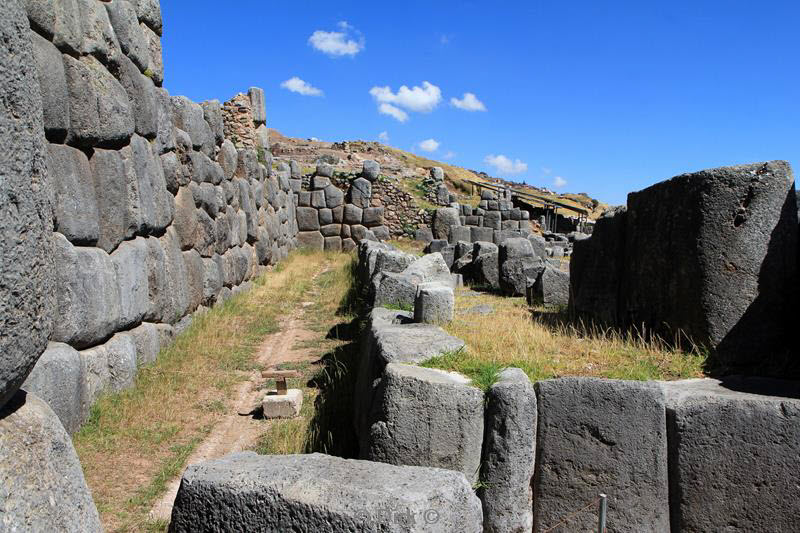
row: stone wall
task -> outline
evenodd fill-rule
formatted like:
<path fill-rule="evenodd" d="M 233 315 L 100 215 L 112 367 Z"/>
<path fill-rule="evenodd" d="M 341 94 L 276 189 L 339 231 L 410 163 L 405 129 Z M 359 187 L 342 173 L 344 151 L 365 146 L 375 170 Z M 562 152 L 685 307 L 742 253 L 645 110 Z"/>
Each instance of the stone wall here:
<path fill-rule="evenodd" d="M 46 399 L 69 431 L 75 431 L 87 417 L 90 405 L 101 394 L 131 386 L 138 366 L 152 362 L 173 336 L 189 325 L 192 315 L 224 301 L 267 266 L 280 261 L 297 243 L 295 196 L 290 188 L 289 173 L 273 170 L 264 138 L 266 113 L 263 90 L 253 88 L 222 106 L 217 99 L 197 104 L 182 96 L 171 96 L 162 87 L 161 22 L 159 2 L 82 0 L 73 2 L 26 2 L 39 100 L 30 104 L 39 109 L 39 129 L 47 141 L 29 162 L 46 170 L 46 183 L 35 178 L 27 184 L 44 192 L 39 217 L 46 217 L 48 243 L 40 249 L 52 266 L 52 286 L 39 276 L 38 264 L 21 256 L 19 265 L 35 275 L 21 277 L 55 294 L 48 312 L 32 297 L 28 306 L 38 305 L 39 322 L 57 316 L 51 331 L 32 322 L 27 328 L 44 330 L 50 345 L 34 344 L 30 361 L 39 360 L 27 378 L 25 389 Z"/>
<path fill-rule="evenodd" d="M 572 377 L 544 380 L 532 385 L 520 369 L 505 369 L 485 394 L 473 387 L 465 376 L 417 366 L 440 354 L 471 349 L 436 326 L 414 323 L 412 313 L 375 307 L 368 316 L 356 382 L 353 417 L 361 457 L 394 464 L 445 468 L 462 472 L 469 479 L 481 481 L 484 531 L 546 531 L 568 517 L 567 530 L 591 530 L 597 523 L 595 502 L 601 493 L 608 496 L 608 528 L 621 532 L 708 531 L 729 527 L 738 531 L 791 531 L 800 527 L 800 502 L 780 496 L 791 491 L 800 460 L 800 386 L 795 382 L 755 378 L 696 379 L 671 382 L 648 382 Z M 430 266 L 415 269 L 416 264 L 432 265 L 442 260 L 437 252 L 416 260 L 386 245 L 366 242 L 359 247 L 359 278 L 365 293 L 373 293 L 390 280 L 408 278 L 407 271 L 431 272 Z M 574 513 L 589 504 L 590 511 Z"/>

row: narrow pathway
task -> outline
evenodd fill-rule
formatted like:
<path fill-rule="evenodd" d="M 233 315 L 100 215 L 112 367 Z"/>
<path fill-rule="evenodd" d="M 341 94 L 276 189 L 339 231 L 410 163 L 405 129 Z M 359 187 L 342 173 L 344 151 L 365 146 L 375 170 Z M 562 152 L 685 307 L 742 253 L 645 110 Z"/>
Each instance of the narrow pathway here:
<path fill-rule="evenodd" d="M 250 414 L 259 407 L 264 393 L 261 387 L 265 381 L 258 370 L 253 370 L 245 381 L 241 382 L 235 389 L 233 406 L 221 422 L 216 425 L 205 439 L 200 443 L 187 461 L 187 466 L 196 463 L 252 448 L 260 435 L 264 433 L 271 421 L 256 418 Z M 304 310 L 312 302 L 303 302 L 281 323 L 279 331 L 265 337 L 259 347 L 256 360 L 264 368 L 270 368 L 282 363 L 313 361 L 320 355 L 316 352 L 301 348 L 303 341 L 314 338 L 317 334 L 304 328 Z M 181 477 L 179 476 L 169 482 L 165 493 L 156 503 L 150 513 L 151 518 L 155 520 L 170 520 L 172 507 L 180 485 Z M 326 265 L 314 275 L 313 281 L 328 269 Z"/>

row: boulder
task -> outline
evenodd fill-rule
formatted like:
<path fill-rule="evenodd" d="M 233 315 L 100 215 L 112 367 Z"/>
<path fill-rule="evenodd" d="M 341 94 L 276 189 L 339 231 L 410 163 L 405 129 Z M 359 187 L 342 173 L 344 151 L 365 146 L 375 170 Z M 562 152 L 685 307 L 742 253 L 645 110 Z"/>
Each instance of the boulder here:
<path fill-rule="evenodd" d="M 499 252 L 488 252 L 478 255 L 474 260 L 474 265 L 472 269 L 473 282 L 477 285 L 481 285 L 493 289 L 500 289 L 499 264 Z"/>
<path fill-rule="evenodd" d="M 144 322 L 137 327 L 127 332 L 132 338 L 134 343 L 136 355 L 136 364 L 137 368 L 155 362 L 161 349 L 162 341 L 162 333 L 159 329 L 159 325 L 151 323 Z M 163 342 L 166 348 L 167 342 Z"/>
<path fill-rule="evenodd" d="M 569 301 L 570 276 L 569 272 L 562 271 L 547 265 L 541 272 L 535 282 L 526 288 L 526 298 L 528 305 L 543 305 L 549 307 L 560 307 L 567 306 Z"/>
<path fill-rule="evenodd" d="M 431 282 L 418 285 L 414 305 L 414 320 L 419 323 L 440 324 L 452 321 L 454 316 L 455 300 L 453 289 L 451 286 L 446 286 L 439 282 Z"/>
<path fill-rule="evenodd" d="M 61 531 L 102 532 L 102 526 L 89 489 L 86 484 L 82 468 L 69 436 L 50 407 L 32 393 L 20 391 L 0 410 L 0 478 L 4 480 L 0 495 L 3 506 L 2 523 L 5 531 Z"/>
<path fill-rule="evenodd" d="M 190 250 L 182 252 L 187 278 L 187 286 L 188 312 L 192 312 L 202 305 L 204 299 L 205 281 L 205 267 L 204 260 L 196 250 Z"/>
<path fill-rule="evenodd" d="M 501 263 L 500 270 L 500 287 L 506 295 L 515 296 L 525 296 L 527 287 L 533 284 L 541 272 L 545 267 L 541 260 L 532 256 L 526 256 L 509 259 Z"/>
<path fill-rule="evenodd" d="M 70 131 L 68 138 L 70 143 L 82 146 L 117 146 L 125 143 L 135 131 L 135 123 L 133 109 L 127 93 L 124 88 L 105 68 L 99 61 L 91 56 L 83 56 L 79 59 L 63 55 L 69 97 Z"/>
<path fill-rule="evenodd" d="M 470 242 L 476 242 L 480 241 L 492 243 L 494 239 L 493 232 L 494 234 L 494 229 L 487 227 L 470 227 Z"/>
<path fill-rule="evenodd" d="M 451 244 L 455 244 L 460 241 L 469 242 L 471 241 L 471 228 L 464 226 L 451 226 L 450 231 L 448 237 L 448 242 Z"/>
<path fill-rule="evenodd" d="M 800 388 L 796 382 L 756 378 L 729 377 L 723 380 L 701 379 L 672 382 L 661 384 L 667 395 L 667 414 L 669 438 L 670 498 L 672 505 L 671 525 L 674 531 L 692 532 L 728 530 L 767 531 L 794 531 L 800 523 L 800 501 L 783 495 L 793 493 L 800 459 Z"/>
<path fill-rule="evenodd" d="M 524 257 L 533 257 L 534 255 L 533 247 L 528 239 L 519 237 L 520 238 L 511 238 L 506 240 L 501 244 L 499 246 L 500 258 L 501 264 L 508 260 Z"/>
<path fill-rule="evenodd" d="M 437 186 L 436 192 L 436 200 L 439 205 L 448 205 L 450 200 L 450 192 L 446 185 L 442 183 Z"/>
<path fill-rule="evenodd" d="M 536 446 L 537 406 L 535 391 L 527 375 L 519 368 L 507 368 L 499 373 L 497 381 L 492 385 L 486 395 L 484 450 L 480 477 L 483 483 L 481 492 L 484 514 L 484 531 L 488 533 L 499 533 L 511 531 L 532 532 L 533 518 L 532 488 L 534 472 Z"/>
<path fill-rule="evenodd" d="M 153 151 L 148 141 L 135 134 L 130 141 L 130 152 L 122 151 L 124 158 L 129 153 L 130 163 L 133 167 L 136 176 L 138 212 L 139 225 L 144 231 L 160 233 L 172 222 L 174 214 L 173 196 L 168 192 L 162 166 Z"/>
<path fill-rule="evenodd" d="M 224 126 L 221 105 L 219 100 L 213 99 L 203 102 L 201 105 L 205 120 L 211 129 L 215 140 L 215 144 L 220 145 L 224 142 Z"/>
<path fill-rule="evenodd" d="M 480 503 L 463 474 L 434 468 L 404 467 L 341 458 L 319 454 L 262 456 L 251 452 L 239 452 L 217 459 L 189 466 L 183 477 L 174 505 L 169 529 L 170 533 L 228 530 L 250 530 L 267 531 L 290 530 L 329 533 L 342 531 L 431 532 L 481 532 L 481 515 Z"/>
<path fill-rule="evenodd" d="M 147 43 L 148 59 L 149 59 L 148 66 L 145 70 L 145 75 L 151 79 L 158 86 L 163 85 L 164 76 L 163 53 L 160 37 L 157 34 L 144 24 L 140 24 L 142 32 Z"/>
<path fill-rule="evenodd" d="M 78 430 L 88 414 L 88 407 L 85 403 L 83 394 L 86 370 L 83 360 L 75 349 L 64 343 L 50 342 L 22 386 L 24 390 L 35 395 L 45 401 L 55 413 L 68 433 L 72 434 Z"/>
<path fill-rule="evenodd" d="M 55 142 L 63 142 L 69 130 L 69 101 L 65 71 L 61 52 L 50 42 L 34 32 L 29 32 L 33 48 L 37 76 L 41 93 L 45 134 L 48 140 Z"/>
<path fill-rule="evenodd" d="M 155 152 L 159 154 L 164 154 L 177 148 L 176 130 L 172 122 L 171 105 L 171 99 L 167 90 L 159 87 L 155 88 L 157 111 L 157 133 L 154 148 Z"/>
<path fill-rule="evenodd" d="M 440 208 L 436 210 L 432 224 L 434 237 L 437 239 L 441 239 L 448 240 L 452 226 L 460 226 L 460 216 L 458 210 L 454 208 L 448 207 L 446 208 Z"/>
<path fill-rule="evenodd" d="M 416 230 L 414 236 L 416 241 L 419 241 L 429 243 L 433 240 L 433 234 L 431 228 L 425 227 L 421 227 Z"/>
<path fill-rule="evenodd" d="M 484 216 L 484 227 L 490 228 L 494 230 L 498 230 L 502 229 L 502 221 L 500 212 L 496 211 L 487 211 Z"/>
<path fill-rule="evenodd" d="M 481 241 L 476 241 L 473 245 L 472 253 L 475 258 L 479 257 L 479 256 L 491 253 L 498 253 L 499 255 L 499 250 L 498 246 L 490 241 L 489 242 Z"/>
<path fill-rule="evenodd" d="M 320 231 L 324 237 L 329 237 L 340 236 L 342 228 L 341 224 L 325 224 L 327 225 L 321 226 Z"/>
<path fill-rule="evenodd" d="M 315 176 L 329 178 L 333 177 L 334 168 L 331 164 L 325 163 L 319 163 L 316 165 Z"/>
<path fill-rule="evenodd" d="M 47 169 L 50 182 L 53 211 L 53 221 L 55 229 L 74 244 L 95 244 L 99 236 L 99 217 L 89 162 L 85 154 L 78 150 L 64 145 L 48 144 L 47 155 Z"/>
<path fill-rule="evenodd" d="M 377 180 L 380 174 L 380 165 L 376 161 L 372 160 L 364 160 L 362 164 L 362 168 L 361 177 L 368 180 L 368 181 L 373 182 Z"/>
<path fill-rule="evenodd" d="M 444 179 L 444 170 L 440 167 L 432 167 L 429 172 L 431 179 L 435 182 L 442 182 Z"/>
<path fill-rule="evenodd" d="M 483 436 L 483 392 L 469 384 L 469 380 L 459 374 L 405 364 L 389 363 L 386 367 L 372 407 L 369 428 L 369 445 L 365 459 L 401 465 L 432 466 L 461 472 L 472 482 L 477 481 L 480 465 Z"/>
<path fill-rule="evenodd" d="M 376 239 L 380 241 L 385 241 L 390 239 L 391 235 L 389 230 L 387 226 L 383 225 L 378 225 L 380 226 L 375 226 L 369 229 L 373 232 Z"/>
<path fill-rule="evenodd" d="M 184 96 L 172 96 L 170 99 L 172 119 L 175 126 L 189 135 L 193 149 L 202 151 L 205 155 L 210 157 L 214 155 L 214 134 L 205 119 L 203 108 L 198 104 L 193 102 Z"/>
<path fill-rule="evenodd" d="M 329 185 L 324 188 L 324 195 L 327 207 L 332 209 L 343 205 L 344 201 L 344 194 L 342 190 L 337 187 L 333 185 Z"/>
<path fill-rule="evenodd" d="M 665 402 L 661 389 L 655 383 L 610 380 L 594 378 L 562 378 L 536 382 L 538 413 L 536 472 L 534 483 L 534 530 L 538 531 L 555 526 L 566 516 L 595 499 L 601 493 L 608 494 L 608 516 L 613 517 L 614 529 L 621 532 L 670 531 Z M 591 530 L 596 527 L 597 517 L 592 513 L 581 513 L 571 518 L 571 530 Z"/>

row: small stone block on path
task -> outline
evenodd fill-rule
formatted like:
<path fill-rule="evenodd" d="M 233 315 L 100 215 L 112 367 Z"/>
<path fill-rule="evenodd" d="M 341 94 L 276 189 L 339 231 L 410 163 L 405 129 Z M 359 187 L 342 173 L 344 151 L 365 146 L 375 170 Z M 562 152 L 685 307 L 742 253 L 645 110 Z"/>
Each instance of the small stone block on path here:
<path fill-rule="evenodd" d="M 277 391 L 271 391 L 263 398 L 262 403 L 263 415 L 265 419 L 282 418 L 293 418 L 299 415 L 301 410 L 303 399 L 303 392 L 299 389 L 288 389 L 285 395 L 278 394 Z"/>

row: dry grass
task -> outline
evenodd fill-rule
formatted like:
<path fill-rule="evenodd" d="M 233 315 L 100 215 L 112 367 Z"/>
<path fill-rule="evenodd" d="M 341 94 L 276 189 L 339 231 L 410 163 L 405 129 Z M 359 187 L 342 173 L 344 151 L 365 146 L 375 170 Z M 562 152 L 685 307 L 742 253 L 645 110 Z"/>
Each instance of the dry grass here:
<path fill-rule="evenodd" d="M 311 279 L 324 265 L 337 259 L 321 253 L 312 254 L 296 252 L 274 270 L 257 279 L 252 290 L 238 295 L 221 306 L 195 319 L 191 327 L 160 355 L 156 362 L 140 369 L 134 387 L 118 394 L 103 396 L 92 408 L 90 420 L 73 439 L 90 487 L 107 531 L 137 531 L 163 529 L 163 524 L 149 522 L 147 514 L 169 480 L 180 473 L 193 449 L 232 406 L 233 385 L 248 378 L 248 372 L 256 367 L 255 355 L 261 339 L 277 329 L 279 319 L 297 305 L 311 287 Z"/>
<path fill-rule="evenodd" d="M 425 242 L 404 238 L 400 238 L 389 241 L 389 244 L 402 251 L 408 253 L 419 256 L 423 256 L 423 251 L 426 246 Z"/>
<path fill-rule="evenodd" d="M 505 367 L 515 366 L 523 369 L 533 381 L 562 376 L 591 376 L 620 379 L 641 380 L 668 380 L 702 376 L 705 357 L 672 349 L 662 343 L 637 337 L 627 337 L 617 332 L 597 330 L 586 332 L 559 320 L 558 313 L 538 310 L 533 319 L 524 298 L 511 298 L 459 289 L 456 299 L 457 314 L 455 320 L 445 327 L 448 333 L 464 340 L 469 348 L 459 353 L 446 354 L 432 361 L 427 365 L 461 372 L 473 378 L 478 386 L 485 387 L 491 384 L 497 371 Z M 463 312 L 480 304 L 489 304 L 494 311 L 488 315 Z"/>

